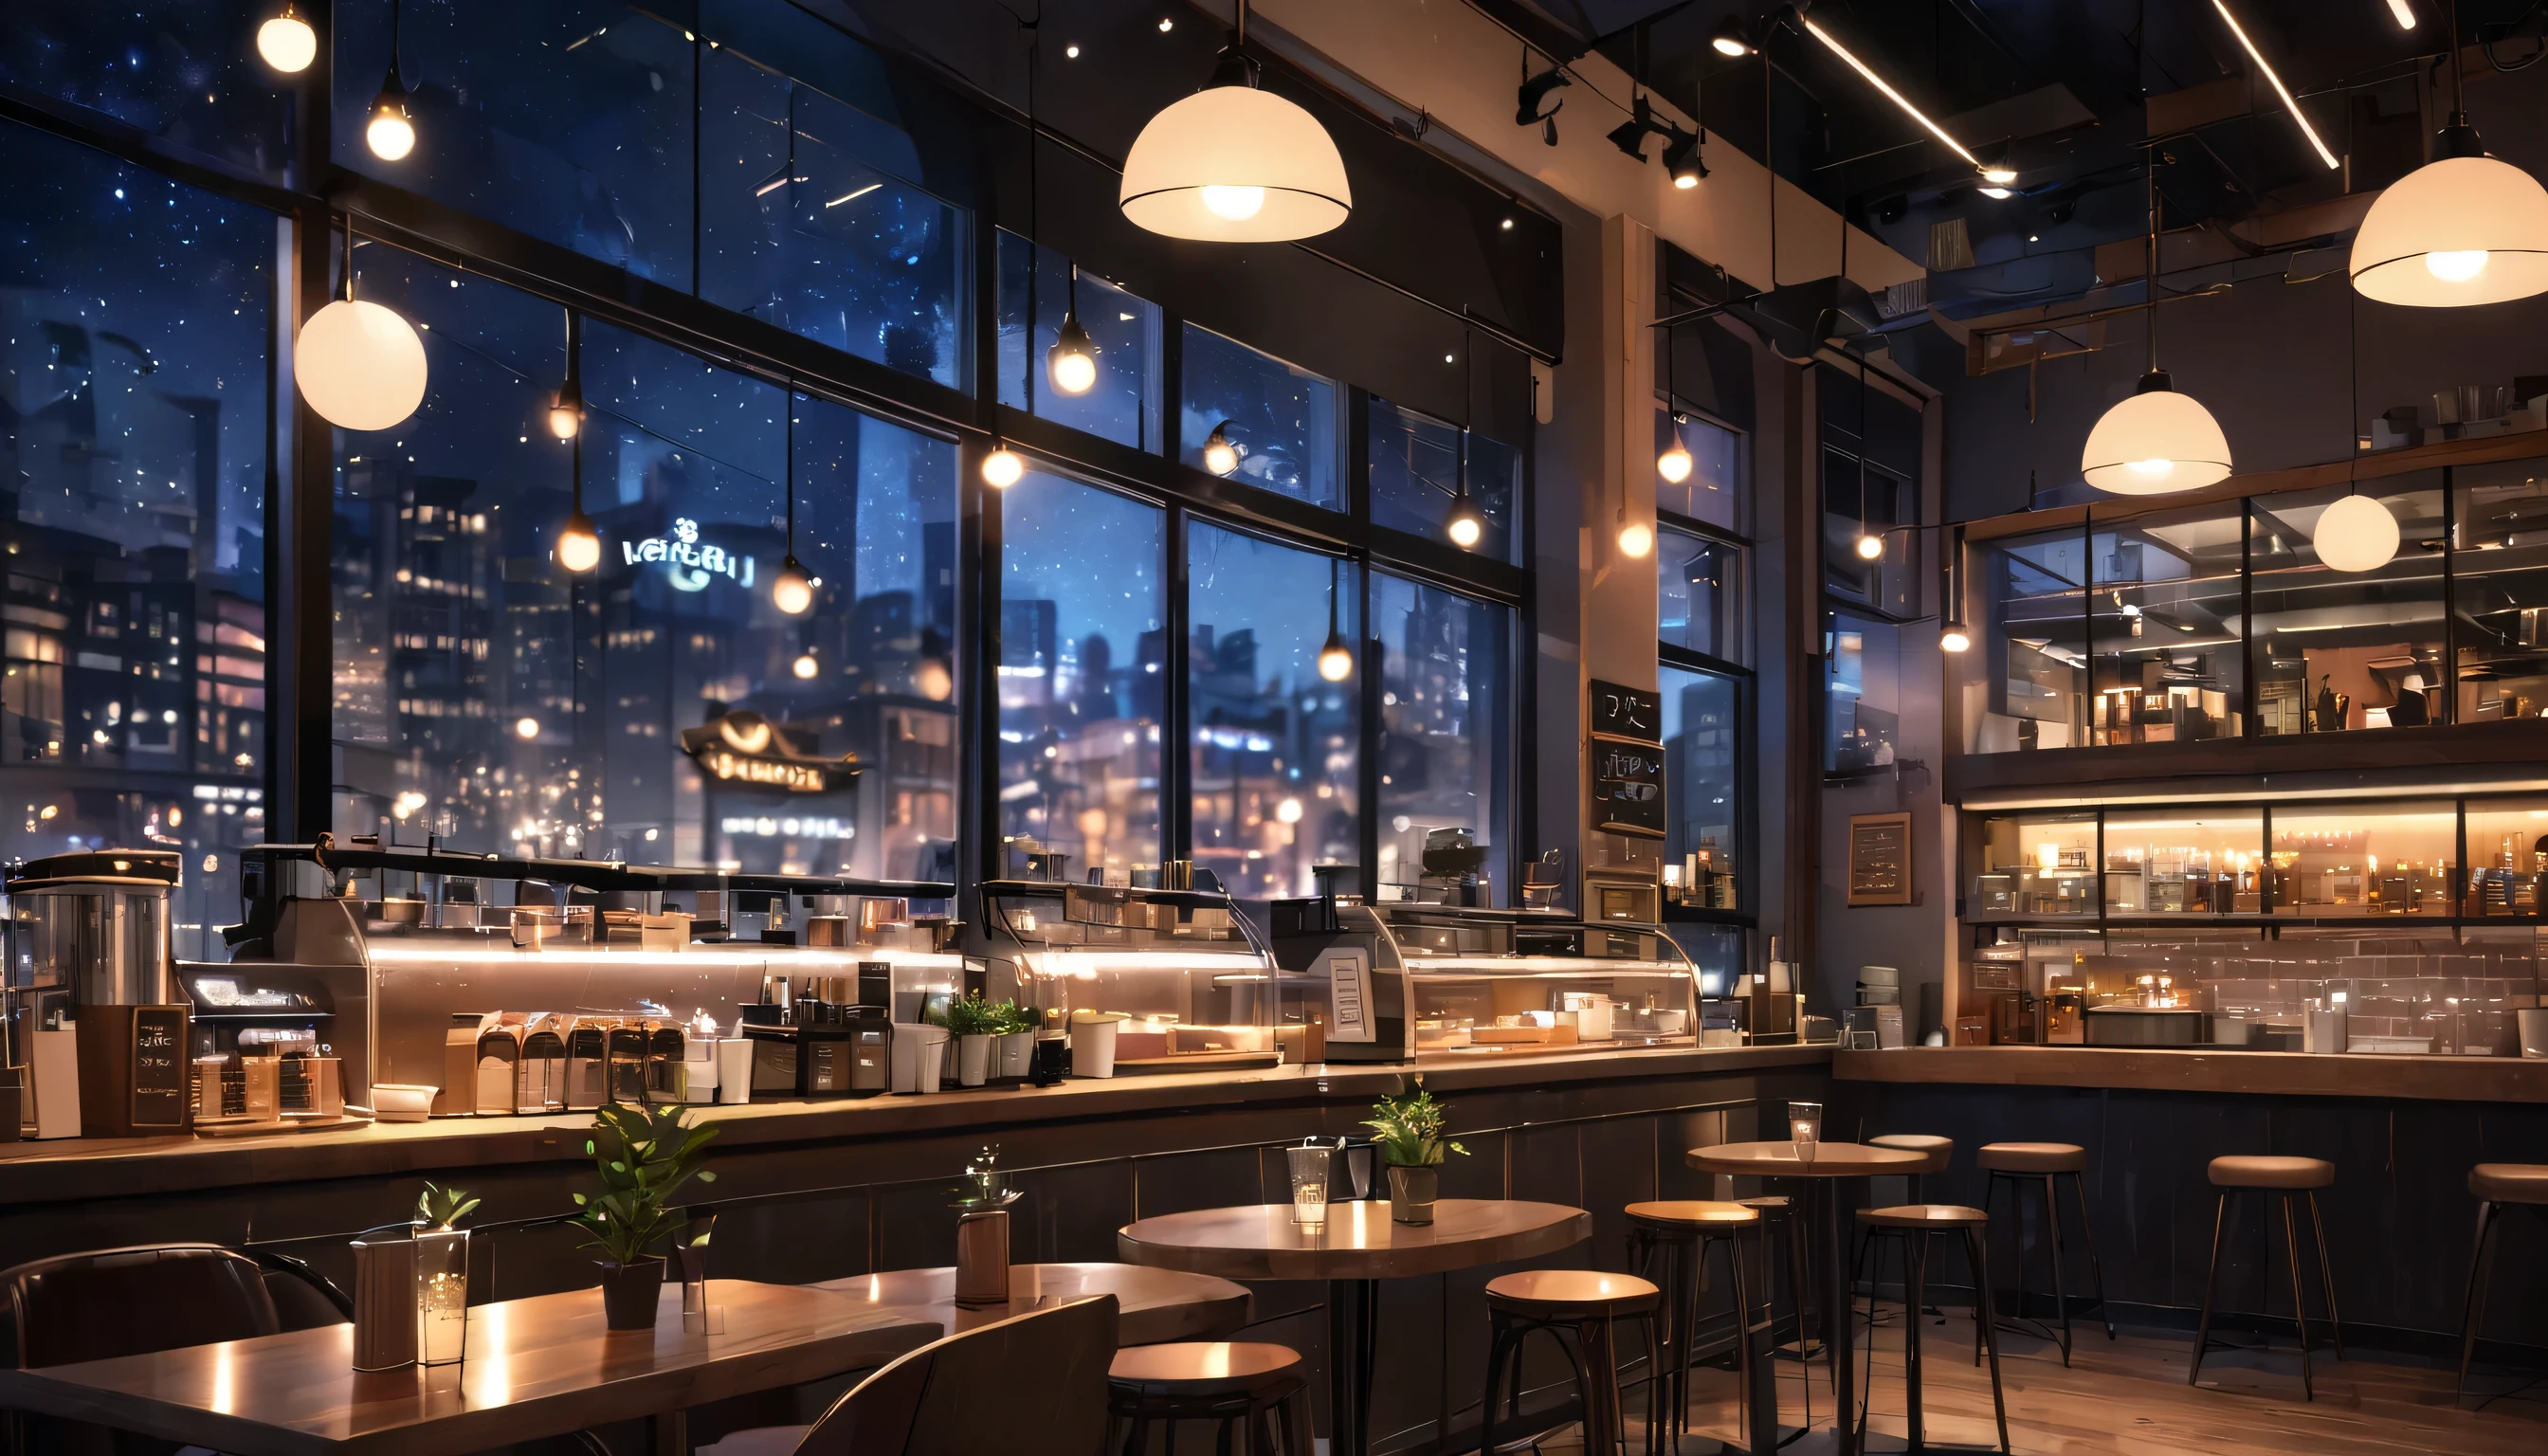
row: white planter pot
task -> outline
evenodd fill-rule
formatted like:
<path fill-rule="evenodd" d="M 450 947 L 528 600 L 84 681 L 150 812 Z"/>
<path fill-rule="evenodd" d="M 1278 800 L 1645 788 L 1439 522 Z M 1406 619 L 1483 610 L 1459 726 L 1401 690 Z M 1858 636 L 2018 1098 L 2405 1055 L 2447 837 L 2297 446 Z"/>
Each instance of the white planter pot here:
<path fill-rule="evenodd" d="M 985 1084 L 991 1061 L 996 1038 L 988 1035 L 967 1035 L 956 1039 L 957 1061 L 958 1084 L 965 1087 L 977 1087 Z"/>
<path fill-rule="evenodd" d="M 999 1058 L 997 1075 L 1003 1078 L 1023 1079 L 1030 1075 L 1035 1038 L 1035 1032 L 1026 1031 L 1000 1035 L 997 1039 Z"/>
<path fill-rule="evenodd" d="M 913 1045 L 912 1052 L 914 1079 L 911 1091 L 922 1094 L 931 1094 L 940 1091 L 946 1065 L 950 1035 L 947 1028 L 931 1025 L 896 1027 L 896 1038 L 908 1037 Z"/>

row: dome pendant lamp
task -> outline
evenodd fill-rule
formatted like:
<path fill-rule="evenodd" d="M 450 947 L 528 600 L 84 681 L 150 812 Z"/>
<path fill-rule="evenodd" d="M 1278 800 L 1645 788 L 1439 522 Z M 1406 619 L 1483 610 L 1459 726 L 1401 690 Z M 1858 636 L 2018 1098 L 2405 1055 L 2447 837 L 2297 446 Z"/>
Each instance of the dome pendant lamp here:
<path fill-rule="evenodd" d="M 2111 494 L 2133 496 L 2161 495 L 2202 488 L 2232 474 L 2231 455 L 2220 425 L 2200 403 L 2173 390 L 2171 377 L 2159 367 L 2158 338 L 2160 202 L 2156 182 L 2156 151 L 2147 159 L 2149 228 L 2145 280 L 2148 316 L 2148 368 L 2134 394 L 2110 409 L 2093 426 L 2082 450 L 2081 471 L 2088 485 Z"/>
<path fill-rule="evenodd" d="M 1195 240 L 1232 242 L 1284 241 L 1320 234 L 1344 224 L 1353 207 L 1344 167 L 1332 138 L 1306 109 L 1260 89 L 1261 67 L 1245 54 L 1247 0 L 1238 0 L 1235 32 L 1204 89 L 1163 109 L 1145 125 L 1128 153 L 1118 201 L 1127 220 L 1152 233 Z"/>
<path fill-rule="evenodd" d="M 786 484 L 785 493 L 785 552 L 780 570 L 773 584 L 772 604 L 782 613 L 792 616 L 804 614 L 813 605 L 815 583 L 793 553 L 794 506 L 793 434 L 795 392 L 791 382 L 786 389 L 785 457 Z"/>
<path fill-rule="evenodd" d="M 392 17 L 392 53 L 385 81 L 373 104 L 365 135 L 368 147 L 379 159 L 397 162 L 409 155 L 417 139 L 408 107 L 408 91 L 404 84 L 399 67 L 400 4 L 393 0 Z"/>
<path fill-rule="evenodd" d="M 391 309 L 353 298 L 354 267 L 351 223 L 346 221 L 339 296 L 308 318 L 296 339 L 293 355 L 294 379 L 314 411 L 333 425 L 356 430 L 384 430 L 405 421 L 423 403 L 428 363 L 415 327 Z"/>
<path fill-rule="evenodd" d="M 1317 660 L 1318 671 L 1322 680 L 1329 682 L 1342 682 L 1352 675 L 1355 663 L 1352 651 L 1339 630 L 1340 564 L 1331 562 L 1330 604 L 1330 628 Z"/>
<path fill-rule="evenodd" d="M 2381 500 L 2360 495 L 2352 480 L 2361 450 L 2354 420 L 2358 406 L 2358 346 L 2353 296 L 2348 296 L 2348 349 L 2350 365 L 2347 414 L 2348 456 L 2348 494 L 2325 508 L 2312 529 L 2312 544 L 2322 564 L 2332 570 L 2350 574 L 2368 573 L 2386 566 L 2396 557 L 2403 536 L 2395 515 Z"/>
<path fill-rule="evenodd" d="M 281 11 L 260 26 L 255 39 L 258 51 L 267 64 L 279 72 L 293 74 L 306 70 L 314 62 L 317 51 L 317 39 L 313 27 L 299 14 L 295 5 L 288 0 Z"/>
<path fill-rule="evenodd" d="M 2523 169 L 2488 156 L 2465 111 L 2455 4 L 2445 7 L 2453 108 L 2435 142 L 2435 158 L 2380 193 L 2357 232 L 2348 267 L 2355 290 L 2374 301 L 2412 307 L 2443 308 L 2496 304 L 2548 292 L 2548 190 Z"/>

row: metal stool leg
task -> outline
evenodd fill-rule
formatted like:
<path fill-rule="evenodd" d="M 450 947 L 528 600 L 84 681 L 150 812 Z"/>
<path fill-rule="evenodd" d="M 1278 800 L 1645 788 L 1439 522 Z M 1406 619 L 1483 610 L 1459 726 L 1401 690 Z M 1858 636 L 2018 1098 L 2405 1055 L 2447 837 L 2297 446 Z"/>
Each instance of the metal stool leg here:
<path fill-rule="evenodd" d="M 2012 1452 L 2007 1424 L 1998 1349 L 1990 1320 L 1980 1320 L 1989 1355 L 1994 1408 L 2002 1453 Z M 1965 1233 L 1968 1262 L 1977 1288 L 1986 1287 L 1988 1278 L 1986 1243 L 1981 1230 L 1966 1228 Z"/>
<path fill-rule="evenodd" d="M 1491 1311 L 1490 1327 L 1490 1347 L 1481 1407 L 1481 1427 L 1479 1456 L 1492 1456 L 1496 1399 L 1507 1340 L 1510 1336 L 1508 1322 L 1501 1313 Z"/>
<path fill-rule="evenodd" d="M 2345 1358 L 2341 1339 L 2340 1319 L 2332 1286 L 2331 1271 L 2323 1229 L 2314 1189 L 2306 1195 L 2310 1210 L 2321 1277 L 2321 1285 L 2335 1355 L 2340 1362 Z"/>
<path fill-rule="evenodd" d="M 2295 1302 L 2295 1317 L 2299 1339 L 2305 1400 L 2314 1401 L 2314 1385 L 2309 1334 L 2306 1320 L 2304 1284 L 2302 1280 L 2292 1197 L 2287 1191 L 2281 1198 L 2288 1265 Z"/>
<path fill-rule="evenodd" d="M 2216 1213 L 2216 1225 L 2204 1295 L 2199 1315 L 2197 1336 L 2190 1366 L 2188 1384 L 2196 1385 L 2209 1342 L 2209 1327 L 2218 1270 L 2220 1253 L 2230 1197 L 2228 1191 L 2220 1193 Z"/>
<path fill-rule="evenodd" d="M 2066 1296 L 2063 1266 L 2063 1248 L 2057 1212 L 2056 1190 L 2053 1175 L 2045 1175 L 2042 1185 L 2043 1210 L 2047 1221 L 2048 1243 L 2060 1332 L 2059 1339 L 2065 1369 L 2070 1365 L 2073 1339 Z"/>
<path fill-rule="evenodd" d="M 2102 1273 L 2090 1226 L 2082 1173 L 2072 1173 L 2075 1197 L 2080 1211 L 2079 1225 L 2083 1243 L 2086 1247 L 2091 1270 L 2093 1294 L 2111 1342 L 2118 1337 L 2115 1322 L 2107 1307 L 2102 1282 Z"/>
<path fill-rule="evenodd" d="M 1922 1402 L 1922 1364 L 1921 1321 L 1918 1313 L 1925 1290 L 1925 1275 L 1931 1237 L 1925 1233 L 1903 1240 L 1907 1262 L 1905 1367 L 1908 1452 L 1917 1453 L 1925 1449 Z"/>
<path fill-rule="evenodd" d="M 1889 1230 L 1870 1228 L 1864 1232 L 1848 1300 L 1847 1319 L 1856 1320 L 1856 1294 L 1858 1286 L 1866 1285 L 1868 1298 L 1867 1336 L 1865 1342 L 1866 1376 L 1860 1383 L 1861 1407 L 1855 1417 L 1858 1449 L 1865 1449 L 1871 1399 L 1871 1391 L 1874 1357 L 1874 1331 L 1877 1298 L 1881 1275 L 1880 1242 Z M 1852 1417 L 1845 1410 L 1840 1415 L 1845 1423 Z M 1873 1278 L 1868 1278 L 1870 1258 L 1873 1262 Z"/>
<path fill-rule="evenodd" d="M 1739 1429 L 1750 1432 L 1753 1413 L 1751 1309 L 1739 1235 L 1729 1234 L 1721 1240 L 1704 1240 L 1693 1256 L 1693 1265 L 1701 1265 L 1707 1242 L 1722 1242 L 1732 1282 L 1735 1314 L 1738 1387 L 1737 1396 L 1737 1423 Z M 1687 1400 L 1685 1392 L 1676 1413 L 1681 1422 L 1679 1429 L 1686 1431 Z"/>
<path fill-rule="evenodd" d="M 2463 1306 L 2462 1347 L 2454 1399 L 2455 1409 L 2464 1398 L 2466 1382 L 2483 1315 L 2485 1295 L 2485 1277 L 2490 1265 L 2491 1241 L 2499 1209 L 2493 1201 L 2481 1201 L 2478 1214 L 2477 1231 Z"/>

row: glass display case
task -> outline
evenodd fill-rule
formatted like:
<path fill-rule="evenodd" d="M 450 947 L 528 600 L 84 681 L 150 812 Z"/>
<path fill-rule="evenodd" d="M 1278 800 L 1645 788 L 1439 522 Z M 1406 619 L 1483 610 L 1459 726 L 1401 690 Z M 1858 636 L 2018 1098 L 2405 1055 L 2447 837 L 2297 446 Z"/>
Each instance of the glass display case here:
<path fill-rule="evenodd" d="M 2041 812 L 1980 818 L 1969 851 L 1969 878 L 1965 914 L 1969 919 L 2094 917 L 2098 912 L 2099 826 L 2095 812 Z"/>
<path fill-rule="evenodd" d="M 1494 911 L 1397 901 L 1377 906 L 1379 919 L 1403 960 L 1411 1008 L 1410 1035 L 1417 1059 L 1569 1050 L 1694 1045 L 1696 970 L 1686 954 L 1660 926 L 1616 923 L 1589 924 L 1548 911 Z"/>
<path fill-rule="evenodd" d="M 1052 881 L 988 881 L 981 888 L 991 957 L 1012 966 L 1019 1001 L 1045 1011 L 1047 1022 L 1081 1013 L 1126 1018 L 1116 1035 L 1116 1072 L 1202 1070 L 1270 1066 L 1277 1063 L 1275 963 L 1266 944 L 1229 896 L 1218 892 L 1091 885 Z"/>
<path fill-rule="evenodd" d="M 2112 811 L 2106 815 L 2103 839 L 2105 907 L 2110 916 L 2261 914 L 2264 854 L 2262 814 L 2253 808 L 2229 808 L 2218 811 Z"/>
<path fill-rule="evenodd" d="M 2272 909 L 2279 915 L 2307 918 L 2357 915 L 2451 915 L 2456 898 L 2459 824 L 2456 804 L 2444 802 L 2370 806 L 2356 804 L 2275 807 L 2272 817 Z"/>
<path fill-rule="evenodd" d="M 2536 916 L 2541 910 L 2540 884 L 2548 875 L 2548 800 L 2472 801 L 2466 806 L 2464 835 L 2469 861 L 2460 914 L 2471 917 Z"/>

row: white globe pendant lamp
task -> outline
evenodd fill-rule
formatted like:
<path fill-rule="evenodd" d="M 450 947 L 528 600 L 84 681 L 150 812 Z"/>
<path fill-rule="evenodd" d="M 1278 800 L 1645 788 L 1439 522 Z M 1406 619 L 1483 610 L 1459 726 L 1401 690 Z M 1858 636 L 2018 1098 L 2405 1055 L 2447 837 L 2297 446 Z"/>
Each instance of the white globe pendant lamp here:
<path fill-rule="evenodd" d="M 2231 454 L 2219 424 L 2201 403 L 2174 390 L 2170 375 L 2158 365 L 2159 213 L 2155 151 L 2148 161 L 2149 231 L 2146 269 L 2148 367 L 2133 395 L 2111 408 L 2093 426 L 2082 449 L 2081 475 L 2091 487 L 2114 495 L 2152 496 L 2198 489 L 2228 478 L 2232 472 Z"/>
<path fill-rule="evenodd" d="M 2397 554 L 2402 539 L 2397 517 L 2378 499 L 2350 494 L 2329 505 L 2320 515 L 2313 530 L 2313 544 L 2321 563 L 2334 571 L 2359 574 L 2374 571 L 2389 564 Z"/>
<path fill-rule="evenodd" d="M 1259 89 L 1260 69 L 1244 52 L 1247 4 L 1238 0 L 1236 32 L 1205 88 L 1166 107 L 1144 126 L 1127 156 L 1118 202 L 1128 222 L 1161 235 L 1204 241 L 1256 242 L 1292 240 L 1330 231 L 1350 216 L 1352 201 L 1342 159 L 1332 139 L 1313 116 L 1297 104 Z"/>
<path fill-rule="evenodd" d="M 353 244 L 348 222 L 339 296 L 306 319 L 294 343 L 294 381 L 313 410 L 331 424 L 348 429 L 374 431 L 390 428 L 409 418 L 422 403 L 427 381 L 427 360 L 417 330 L 400 315 L 386 307 L 353 298 Z"/>
<path fill-rule="evenodd" d="M 2444 308 L 2496 304 L 2548 292 L 2548 190 L 2524 170 L 2487 155 L 2464 110 L 2455 6 L 2447 7 L 2453 109 L 2435 140 L 2435 158 L 2385 190 L 2374 202 L 2354 240 L 2348 269 L 2356 291 L 2374 301 L 2412 307 Z"/>
<path fill-rule="evenodd" d="M 316 32 L 298 12 L 294 4 L 287 0 L 280 13 L 262 23 L 256 34 L 255 41 L 260 56 L 279 73 L 296 74 L 307 69 L 315 60 L 317 49 Z"/>

